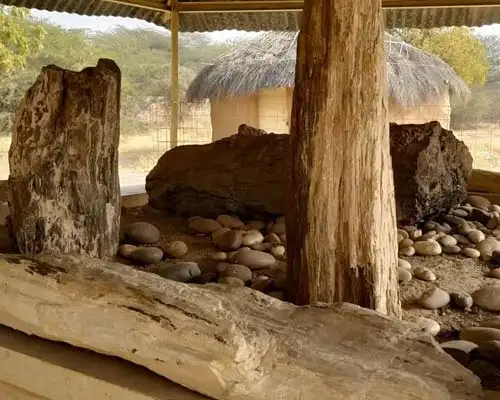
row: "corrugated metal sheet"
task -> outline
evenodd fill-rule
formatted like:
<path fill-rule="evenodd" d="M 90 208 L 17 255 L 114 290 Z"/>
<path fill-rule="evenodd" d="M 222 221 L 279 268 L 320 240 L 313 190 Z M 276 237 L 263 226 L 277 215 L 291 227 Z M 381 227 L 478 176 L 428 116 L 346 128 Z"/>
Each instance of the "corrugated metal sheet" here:
<path fill-rule="evenodd" d="M 283 12 L 243 13 L 230 13 L 184 14 L 180 15 L 180 30 L 186 32 L 198 32 L 234 29 L 250 31 L 269 30 L 299 30 L 301 12 Z M 426 28 L 448 26 L 478 26 L 496 23 L 500 23 L 500 7 L 478 7 L 476 8 L 391 9 L 384 10 L 386 23 L 386 28 L 396 28 L 405 27 Z M 168 23 L 163 23 L 163 14 L 158 11 L 143 9 L 127 5 L 99 0 L 0 0 L 1 4 L 52 11 L 66 12 L 94 16 L 114 16 L 135 18 L 154 23 L 161 26 L 169 27 Z"/>

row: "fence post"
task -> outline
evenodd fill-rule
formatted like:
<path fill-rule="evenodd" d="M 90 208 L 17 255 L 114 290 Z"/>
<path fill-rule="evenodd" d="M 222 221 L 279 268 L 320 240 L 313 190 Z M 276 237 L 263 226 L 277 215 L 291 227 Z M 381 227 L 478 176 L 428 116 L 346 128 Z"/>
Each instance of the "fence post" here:
<path fill-rule="evenodd" d="M 179 15 L 178 11 L 177 0 L 171 0 L 171 53 L 172 51 L 171 60 L 171 114 L 170 145 L 170 150 L 178 145 L 178 123 L 179 101 L 178 68 L 179 62 L 178 58 L 179 48 L 178 44 L 179 22 Z"/>

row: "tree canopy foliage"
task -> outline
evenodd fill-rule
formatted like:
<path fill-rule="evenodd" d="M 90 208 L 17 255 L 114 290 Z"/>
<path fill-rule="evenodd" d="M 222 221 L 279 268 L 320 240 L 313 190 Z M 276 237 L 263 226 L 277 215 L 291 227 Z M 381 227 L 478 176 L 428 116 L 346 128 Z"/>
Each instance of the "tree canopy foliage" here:
<path fill-rule="evenodd" d="M 153 103 L 161 99 L 168 101 L 170 94 L 170 70 L 171 50 L 168 30 L 150 29 L 129 29 L 120 27 L 110 31 L 98 32 L 64 28 L 32 17 L 27 9 L 0 6 L 0 135 L 10 135 L 12 117 L 27 89 L 35 80 L 43 66 L 54 64 L 67 69 L 76 70 L 95 64 L 99 58 L 112 58 L 122 70 L 122 134 L 136 133 L 145 128 L 138 116 Z M 446 62 L 473 88 L 473 100 L 465 106 L 453 108 L 452 126 L 456 128 L 480 122 L 500 121 L 500 113 L 497 106 L 500 101 L 500 36 L 477 36 L 468 27 L 420 30 L 416 29 L 399 29 L 389 31 L 392 35 L 417 47 L 438 56 Z M 208 35 L 200 33 L 180 34 L 179 47 L 180 60 L 179 79 L 181 96 L 201 68 L 234 45 L 234 42 L 214 43 Z"/>
<path fill-rule="evenodd" d="M 6 7 L 0 5 L 0 76 L 16 68 L 20 68 L 24 67 L 29 54 L 34 51 L 39 50 L 45 32 L 41 26 L 32 23 L 29 11 L 22 8 Z"/>
<path fill-rule="evenodd" d="M 476 37 L 470 29 L 466 27 L 454 27 L 450 28 L 418 29 L 413 28 L 409 29 L 397 29 L 390 31 L 394 36 L 412 45 L 429 53 L 436 55 L 452 67 L 459 76 L 469 85 L 483 85 L 486 81 L 488 70 L 488 57 L 486 47 L 478 37 Z"/>
<path fill-rule="evenodd" d="M 390 31 L 395 37 L 421 49 L 437 56 L 450 65 L 455 71 L 471 88 L 472 98 L 467 104 L 457 105 L 452 104 L 451 128 L 456 129 L 469 129 L 483 123 L 500 123 L 500 112 L 497 105 L 500 101 L 500 37 L 495 35 L 476 35 L 473 30 L 466 27 L 452 27 L 454 28 L 416 29 L 395 29 Z"/>
<path fill-rule="evenodd" d="M 99 58 L 112 58 L 122 70 L 122 130 L 124 134 L 135 133 L 143 127 L 137 116 L 151 104 L 161 98 L 167 102 L 170 94 L 170 70 L 171 50 L 168 30 L 150 29 L 129 29 L 120 27 L 110 31 L 98 32 L 65 28 L 32 18 L 27 10 L 11 8 L 0 8 L 0 59 L 0 69 L 8 73 L 8 79 L 0 79 L 0 135 L 10 135 L 12 117 L 27 89 L 34 81 L 44 66 L 54 64 L 66 69 L 77 70 L 96 64 Z M 179 84 L 182 96 L 191 81 L 204 64 L 211 62 L 222 52 L 227 51 L 232 44 L 213 42 L 207 34 L 181 34 L 179 40 Z"/>
<path fill-rule="evenodd" d="M 496 35 L 477 35 L 477 37 L 482 43 L 486 50 L 489 68 L 486 78 L 486 84 L 482 85 L 473 85 L 471 89 L 472 93 L 471 101 L 464 105 L 454 107 L 452 111 L 452 128 L 457 129 L 464 129 L 479 128 L 484 124 L 493 124 L 498 125 L 500 122 L 500 110 L 498 107 L 500 100 L 500 37 Z"/>

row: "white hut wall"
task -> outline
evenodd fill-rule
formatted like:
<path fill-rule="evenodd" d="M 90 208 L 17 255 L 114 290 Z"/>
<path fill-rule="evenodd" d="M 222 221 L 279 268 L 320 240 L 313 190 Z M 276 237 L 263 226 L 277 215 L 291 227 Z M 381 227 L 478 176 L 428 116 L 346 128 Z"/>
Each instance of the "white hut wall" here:
<path fill-rule="evenodd" d="M 255 95 L 232 97 L 217 102 L 211 101 L 212 140 L 214 141 L 232 135 L 237 132 L 238 126 L 243 123 L 269 132 L 280 133 L 289 133 L 293 93 L 293 88 L 276 88 L 278 89 L 263 90 Z M 428 103 L 408 108 L 403 107 L 391 99 L 389 103 L 389 121 L 401 124 L 419 124 L 434 120 L 439 121 L 445 129 L 449 129 L 451 111 L 449 91 L 445 91 L 442 96 Z"/>
<path fill-rule="evenodd" d="M 391 99 L 389 103 L 389 114 L 390 122 L 394 122 L 400 124 L 416 124 L 425 123 L 431 121 L 438 121 L 444 129 L 449 129 L 450 125 L 450 119 L 451 111 L 449 91 L 445 91 L 441 97 L 437 98 L 433 101 L 407 109 L 402 107 Z"/>
<path fill-rule="evenodd" d="M 265 90 L 261 90 L 258 95 L 259 125 L 258 127 L 268 132 L 279 133 L 277 134 L 289 133 L 289 129 L 291 106 L 291 102 L 288 101 L 288 88 L 276 88 L 278 89 Z"/>
<path fill-rule="evenodd" d="M 252 95 L 248 96 L 234 97 L 220 100 L 219 102 L 211 101 L 211 113 L 212 135 L 212 142 L 222 138 L 230 136 L 236 133 L 240 124 L 244 123 L 251 126 L 257 127 L 259 124 L 259 118 L 258 95 Z"/>

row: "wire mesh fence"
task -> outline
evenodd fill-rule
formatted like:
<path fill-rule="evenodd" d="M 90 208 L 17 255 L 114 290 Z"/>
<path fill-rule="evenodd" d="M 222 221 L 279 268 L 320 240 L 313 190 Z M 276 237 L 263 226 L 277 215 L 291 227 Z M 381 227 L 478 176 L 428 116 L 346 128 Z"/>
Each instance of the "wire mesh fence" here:
<path fill-rule="evenodd" d="M 274 133 L 289 133 L 293 94 L 293 87 L 272 87 L 245 95 L 240 93 L 210 101 L 192 102 L 183 101 L 178 104 L 179 112 L 177 139 L 177 146 L 205 144 L 236 133 L 239 125 L 243 123 Z M 496 108 L 496 93 L 500 94 L 500 85 L 491 84 L 484 87 L 478 92 L 472 90 L 472 99 L 467 103 L 457 106 L 450 95 L 451 89 L 411 107 L 403 105 L 401 99 L 389 90 L 389 121 L 401 124 L 417 124 L 435 120 L 439 121 L 443 127 L 452 130 L 457 138 L 464 141 L 469 148 L 474 160 L 474 168 L 483 169 L 500 172 L 500 112 L 493 112 Z M 144 185 L 144 178 L 153 167 L 164 152 L 172 148 L 171 115 L 171 104 L 167 95 L 163 97 L 138 98 L 133 104 L 139 104 L 142 108 L 126 107 L 122 108 L 119 156 L 119 172 L 122 186 Z M 8 153 L 11 137 L 4 132 L 0 132 L 0 180 L 7 179 L 9 174 Z M 389 43 L 390 51 L 405 55 L 407 48 Z M 389 74 L 389 80 L 394 79 L 392 86 L 404 84 L 408 79 L 398 81 Z M 413 64 L 412 68 L 418 71 L 418 65 Z M 393 65 L 397 60 L 391 58 Z M 398 93 L 405 93 L 402 88 Z"/>
<path fill-rule="evenodd" d="M 239 124 L 245 123 L 270 132 L 281 133 L 289 133 L 292 93 L 293 89 L 282 89 L 243 98 L 236 98 L 213 104 L 208 101 L 200 104 L 180 103 L 177 146 L 204 144 L 235 133 Z M 121 182 L 123 186 L 143 185 L 145 176 L 154 166 L 163 153 L 172 147 L 171 139 L 170 120 L 171 111 L 169 102 L 160 98 L 142 113 L 143 123 L 141 130 L 132 135 L 122 135 L 120 140 L 119 159 L 119 169 Z M 390 103 L 389 112 L 389 121 L 401 124 L 423 123 L 432 120 L 438 120 L 443 127 L 451 129 L 457 138 L 465 142 L 473 156 L 475 168 L 500 172 L 500 121 L 478 121 L 463 127 L 453 123 L 451 116 L 451 106 L 444 104 L 426 104 L 410 110 L 403 110 Z M 8 179 L 8 152 L 11 136 L 1 136 L 0 141 L 0 179 Z M 257 104 L 260 104 L 262 109 L 259 115 Z"/>

